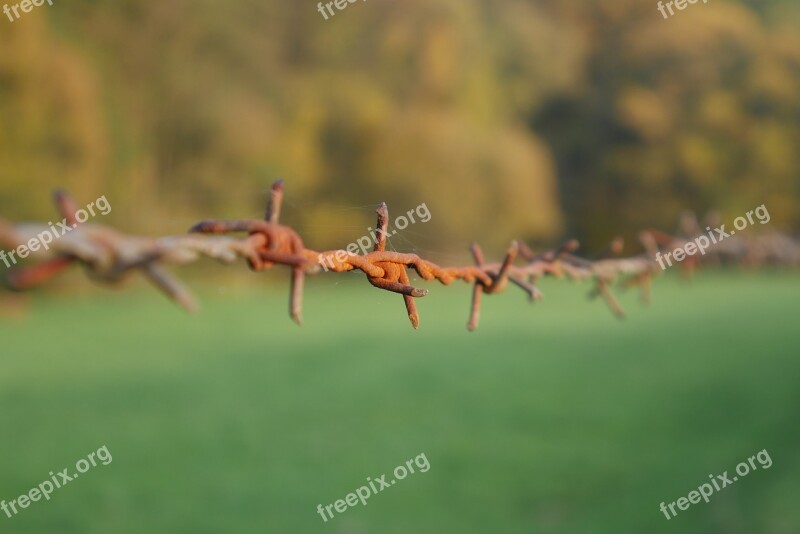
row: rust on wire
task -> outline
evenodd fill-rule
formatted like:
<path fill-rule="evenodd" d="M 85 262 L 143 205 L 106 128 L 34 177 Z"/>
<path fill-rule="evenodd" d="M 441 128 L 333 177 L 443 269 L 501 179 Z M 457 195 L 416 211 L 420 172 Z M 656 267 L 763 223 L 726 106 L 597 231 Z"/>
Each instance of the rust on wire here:
<path fill-rule="evenodd" d="M 74 265 L 81 265 L 93 281 L 109 284 L 121 282 L 134 272 L 139 272 L 171 299 L 188 311 L 194 311 L 198 308 L 194 297 L 180 282 L 163 269 L 165 264 L 183 264 L 193 261 L 202 255 L 215 258 L 224 262 L 233 262 L 237 257 L 246 253 L 237 240 L 223 237 L 205 238 L 201 239 L 197 236 L 185 236 L 154 238 L 125 235 L 109 227 L 95 224 L 79 224 L 76 218 L 76 205 L 64 191 L 55 191 L 54 198 L 56 207 L 70 229 L 48 244 L 54 256 L 36 264 L 13 268 L 5 279 L 6 285 L 13 290 L 25 290 L 41 285 Z M 0 222 L 0 245 L 14 248 L 27 243 L 43 233 L 53 231 L 47 224 L 29 224 L 11 225 Z"/>
<path fill-rule="evenodd" d="M 412 286 L 407 269 L 412 268 L 424 281 L 436 280 L 446 286 L 458 280 L 473 284 L 472 303 L 467 328 L 472 331 L 478 327 L 482 296 L 502 293 L 510 282 L 525 292 L 531 301 L 543 297 L 534 284 L 542 275 L 561 276 L 565 274 L 575 279 L 594 275 L 603 295 L 613 310 L 620 314 L 618 305 L 606 287 L 618 274 L 649 277 L 654 271 L 654 262 L 622 260 L 606 260 L 599 272 L 592 270 L 591 263 L 568 254 L 579 246 L 573 239 L 558 250 L 535 254 L 519 242 L 512 243 L 501 263 L 487 263 L 479 246 L 474 243 L 471 248 L 475 266 L 442 267 L 415 254 L 386 251 L 388 208 L 384 202 L 377 209 L 377 238 L 373 251 L 363 255 L 357 255 L 344 250 L 317 251 L 305 248 L 299 235 L 292 228 L 279 224 L 279 216 L 283 195 L 283 184 L 281 180 L 273 186 L 265 221 L 255 220 L 202 221 L 189 230 L 193 233 L 214 234 L 248 232 L 248 236 L 242 239 L 243 248 L 249 250 L 251 255 L 247 258 L 251 269 L 259 272 L 280 263 L 291 268 L 290 315 L 299 325 L 302 321 L 302 286 L 305 275 L 318 273 L 323 263 L 330 272 L 362 271 L 374 287 L 402 295 L 407 314 L 413 328 L 418 328 L 420 319 L 415 300 L 428 294 L 428 290 Z M 515 260 L 521 256 L 527 262 L 523 265 L 515 265 Z"/>
<path fill-rule="evenodd" d="M 98 282 L 117 283 L 137 271 L 179 305 L 192 312 L 198 307 L 191 293 L 165 269 L 165 265 L 181 265 L 205 256 L 229 264 L 242 257 L 253 271 L 263 271 L 280 264 L 290 269 L 289 315 L 298 324 L 302 324 L 302 302 L 305 277 L 325 270 L 335 272 L 361 271 L 373 287 L 401 295 L 408 318 L 415 330 L 421 321 L 415 300 L 427 295 L 428 290 L 411 284 L 409 268 L 424 280 L 449 285 L 456 281 L 472 284 L 472 299 L 467 326 L 472 331 L 478 327 L 483 295 L 496 295 L 513 285 L 523 291 L 531 302 L 543 297 L 536 285 L 542 277 L 551 276 L 577 281 L 589 280 L 595 283 L 588 296 L 602 297 L 613 313 L 622 319 L 624 312 L 610 289 L 617 282 L 624 288 L 641 287 L 643 301 L 649 301 L 651 280 L 660 270 L 655 260 L 656 252 L 681 245 L 681 238 L 651 229 L 639 234 L 646 253 L 634 257 L 620 258 L 622 240 L 614 240 L 603 255 L 593 261 L 574 255 L 579 243 L 571 239 L 557 249 L 536 253 L 521 241 L 512 242 L 500 262 L 487 262 L 479 245 L 473 242 L 471 249 L 474 265 L 442 267 L 415 254 L 386 251 L 388 208 L 384 202 L 377 207 L 377 239 L 372 252 L 360 255 L 343 250 L 316 251 L 306 248 L 301 237 L 293 228 L 279 223 L 285 184 L 280 180 L 273 184 L 263 220 L 203 220 L 192 227 L 189 235 L 154 238 L 127 235 L 107 226 L 95 224 L 79 224 L 76 217 L 77 205 L 64 191 L 57 191 L 54 196 L 56 207 L 71 230 L 49 244 L 50 254 L 42 262 L 12 268 L 5 280 L 11 289 L 24 290 L 43 284 L 73 265 L 81 265 L 90 278 Z M 776 263 L 797 266 L 800 262 L 800 245 L 790 237 L 777 234 L 720 249 L 708 256 L 711 261 L 758 265 Z M 10 224 L 0 220 L 0 246 L 16 248 L 50 229 L 44 224 Z M 683 217 L 678 233 L 689 234 L 697 227 L 697 220 Z M 687 257 L 680 267 L 688 274 L 699 265 L 699 257 Z M 243 233 L 242 237 L 218 235 L 230 233 Z"/>

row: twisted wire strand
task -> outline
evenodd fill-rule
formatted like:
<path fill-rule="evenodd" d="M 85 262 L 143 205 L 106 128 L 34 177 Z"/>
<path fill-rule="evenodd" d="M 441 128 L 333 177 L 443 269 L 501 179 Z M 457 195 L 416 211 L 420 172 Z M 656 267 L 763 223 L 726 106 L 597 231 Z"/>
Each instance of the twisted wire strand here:
<path fill-rule="evenodd" d="M 646 230 L 639 235 L 647 253 L 633 257 L 616 257 L 622 249 L 621 239 L 613 241 L 604 255 L 594 261 L 573 255 L 579 243 L 572 239 L 557 249 L 536 253 L 520 241 L 512 242 L 502 261 L 487 263 L 479 246 L 473 243 L 471 249 L 475 265 L 442 267 L 413 253 L 387 251 L 388 208 L 384 203 L 377 207 L 377 239 L 373 251 L 360 255 L 343 250 L 317 251 L 305 248 L 302 238 L 295 230 L 279 223 L 283 194 L 283 181 L 278 181 L 272 186 L 264 220 L 209 220 L 198 222 L 183 236 L 145 237 L 127 235 L 107 226 L 77 223 L 75 203 L 65 191 L 55 191 L 54 198 L 56 207 L 71 229 L 50 243 L 46 250 L 31 251 L 33 257 L 46 256 L 41 262 L 22 266 L 12 265 L 5 283 L 15 290 L 28 289 L 42 284 L 74 265 L 81 265 L 93 281 L 104 283 L 116 283 L 137 271 L 175 302 L 189 311 L 196 311 L 197 305 L 190 291 L 164 269 L 165 264 L 182 265 L 206 257 L 228 264 L 244 258 L 253 271 L 263 271 L 279 264 L 291 268 L 290 317 L 302 325 L 302 297 L 305 276 L 327 271 L 338 273 L 360 270 L 374 287 L 402 295 L 409 319 L 414 329 L 420 325 L 415 300 L 428 294 L 428 289 L 413 287 L 407 271 L 412 268 L 423 281 L 436 281 L 446 286 L 461 281 L 474 285 L 468 325 L 469 331 L 478 328 L 482 295 L 502 293 L 510 284 L 520 288 L 532 302 L 543 297 L 535 285 L 545 275 L 577 281 L 591 280 L 595 284 L 588 296 L 603 298 L 613 313 L 622 319 L 624 312 L 611 291 L 611 285 L 618 281 L 623 288 L 640 287 L 643 300 L 649 301 L 651 280 L 660 270 L 654 259 L 657 252 L 681 244 L 681 238 L 653 230 Z M 735 257 L 747 265 L 774 259 L 793 266 L 800 264 L 800 244 L 785 236 L 768 236 L 737 247 Z M 0 247 L 18 248 L 53 228 L 44 224 L 13 224 L 0 220 Z M 699 257 L 688 257 L 681 267 L 688 273 L 698 266 Z M 711 258 L 734 255 L 733 249 L 724 249 Z M 692 226 L 682 220 L 684 229 Z M 244 233 L 243 237 L 225 235 Z"/>

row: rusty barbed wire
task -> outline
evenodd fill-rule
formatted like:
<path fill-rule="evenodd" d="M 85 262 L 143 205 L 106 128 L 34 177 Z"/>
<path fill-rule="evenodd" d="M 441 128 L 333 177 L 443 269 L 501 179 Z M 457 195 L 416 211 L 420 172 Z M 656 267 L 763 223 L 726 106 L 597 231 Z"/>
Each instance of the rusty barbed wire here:
<path fill-rule="evenodd" d="M 88 223 L 80 224 L 75 217 L 77 211 L 75 203 L 64 191 L 55 191 L 54 198 L 56 205 L 67 226 L 64 234 L 47 245 L 55 257 L 30 266 L 12 268 L 5 279 L 6 285 L 13 290 L 26 290 L 43 284 L 73 265 L 81 265 L 93 281 L 109 284 L 114 284 L 122 281 L 135 271 L 141 272 L 148 280 L 188 311 L 196 311 L 197 305 L 192 293 L 163 269 L 163 264 L 184 264 L 195 260 L 202 255 L 230 263 L 243 253 L 237 240 L 221 237 L 199 239 L 195 236 L 182 236 L 154 238 L 125 235 L 110 227 Z M 12 248 L 24 245 L 43 233 L 50 232 L 52 227 L 45 224 L 27 224 L 11 225 L 0 221 L 0 245 Z M 33 256 L 45 255 L 44 251 L 32 251 Z"/>
<path fill-rule="evenodd" d="M 418 329 L 420 320 L 415 300 L 428 295 L 428 290 L 412 285 L 407 271 L 411 268 L 424 281 L 437 281 L 445 286 L 461 281 L 474 285 L 467 328 L 471 331 L 478 327 L 483 295 L 502 294 L 511 284 L 523 291 L 531 302 L 543 298 L 536 285 L 542 277 L 549 276 L 577 281 L 591 280 L 593 284 L 588 297 L 602 297 L 612 312 L 621 319 L 625 313 L 611 290 L 615 283 L 623 288 L 640 287 L 643 301 L 649 302 L 652 278 L 661 271 L 654 258 L 657 252 L 683 244 L 687 240 L 655 230 L 644 230 L 639 237 L 646 252 L 634 257 L 617 257 L 622 249 L 622 239 L 615 239 L 605 252 L 593 261 L 574 254 L 580 244 L 575 240 L 568 241 L 556 249 L 535 253 L 522 241 L 511 242 L 502 261 L 487 263 L 478 243 L 471 244 L 474 266 L 442 267 L 415 254 L 386 251 L 388 208 L 384 202 L 377 207 L 377 239 L 372 252 L 360 255 L 342 249 L 317 251 L 306 248 L 300 235 L 291 227 L 279 224 L 285 184 L 279 180 L 272 185 L 264 220 L 208 220 L 197 223 L 184 236 L 146 237 L 127 235 L 107 226 L 91 223 L 79 224 L 76 218 L 77 206 L 65 192 L 57 191 L 53 197 L 58 210 L 71 230 L 50 243 L 50 257 L 39 263 L 12 268 L 5 280 L 10 289 L 25 290 L 43 284 L 73 265 L 81 265 L 93 281 L 110 284 L 118 283 L 137 271 L 187 311 L 196 311 L 197 305 L 191 292 L 165 270 L 165 265 L 181 265 L 206 257 L 228 264 L 244 258 L 252 271 L 260 272 L 281 264 L 291 269 L 289 315 L 297 324 L 302 325 L 302 302 L 305 277 L 325 270 L 337 273 L 360 270 L 374 287 L 401 295 L 411 326 Z M 787 236 L 772 233 L 764 239 L 757 237 L 723 248 L 706 258 L 710 263 L 724 261 L 752 265 L 779 263 L 796 266 L 800 263 L 800 243 Z M 0 246 L 17 248 L 49 229 L 45 224 L 11 224 L 0 220 Z M 700 227 L 686 215 L 679 226 L 679 233 L 688 235 Z M 680 267 L 690 274 L 700 263 L 699 257 L 688 256 Z M 243 237 L 223 235 L 237 233 L 247 234 Z"/>
<path fill-rule="evenodd" d="M 290 315 L 298 324 L 302 324 L 302 287 L 305 274 L 318 272 L 322 264 L 332 272 L 362 271 L 374 287 L 402 295 L 409 320 L 415 329 L 419 327 L 419 314 L 414 299 L 427 296 L 427 290 L 412 286 L 406 269 L 411 268 L 425 281 L 435 280 L 447 286 L 457 280 L 473 284 L 472 302 L 467 326 L 470 331 L 478 328 L 482 296 L 502 293 L 511 283 L 525 292 L 532 302 L 543 297 L 534 284 L 543 276 L 568 276 L 574 280 L 594 278 L 597 294 L 602 295 L 611 309 L 619 316 L 624 316 L 621 308 L 607 286 L 620 276 L 626 277 L 628 283 L 646 285 L 657 270 L 655 262 L 644 257 L 634 258 L 609 259 L 598 262 L 590 262 L 570 254 L 579 247 L 577 241 L 569 241 L 557 250 L 536 254 L 518 240 L 511 244 L 502 262 L 486 263 L 482 250 L 476 242 L 471 245 L 475 266 L 441 267 L 415 254 L 385 251 L 389 210 L 384 202 L 377 209 L 377 239 L 373 251 L 361 256 L 344 250 L 315 251 L 304 247 L 302 239 L 293 229 L 279 224 L 279 214 L 283 196 L 283 181 L 278 181 L 273 186 L 265 221 L 251 220 L 203 221 L 191 228 L 190 232 L 213 234 L 249 232 L 243 241 L 256 257 L 247 258 L 251 269 L 258 271 L 272 267 L 275 263 L 291 266 Z M 518 257 L 525 258 L 525 265 L 513 264 Z"/>

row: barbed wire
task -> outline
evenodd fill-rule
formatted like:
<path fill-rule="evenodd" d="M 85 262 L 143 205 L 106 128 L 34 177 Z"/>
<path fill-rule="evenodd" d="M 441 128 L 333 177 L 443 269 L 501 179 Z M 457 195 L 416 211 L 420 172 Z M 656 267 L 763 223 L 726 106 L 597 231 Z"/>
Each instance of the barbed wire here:
<path fill-rule="evenodd" d="M 171 299 L 188 311 L 196 311 L 197 305 L 191 292 L 165 269 L 165 265 L 181 265 L 206 257 L 228 264 L 244 258 L 252 271 L 260 272 L 281 264 L 291 270 L 289 315 L 298 325 L 302 324 L 302 302 L 305 277 L 325 271 L 336 273 L 360 270 L 374 287 L 401 295 L 411 324 L 416 330 L 420 320 L 415 300 L 428 295 L 428 290 L 411 285 L 407 269 L 413 269 L 424 281 L 437 281 L 446 286 L 458 281 L 473 284 L 472 299 L 467 327 L 471 331 L 478 328 L 482 296 L 503 293 L 511 284 L 523 291 L 531 302 L 543 298 L 536 285 L 542 277 L 551 276 L 576 281 L 591 280 L 594 284 L 588 296 L 603 298 L 612 312 L 621 319 L 625 314 L 610 288 L 617 282 L 624 288 L 640 287 L 643 301 L 649 302 L 652 278 L 662 270 L 654 259 L 657 252 L 684 244 L 699 225 L 684 216 L 679 229 L 685 238 L 654 230 L 644 230 L 639 237 L 646 252 L 636 257 L 617 257 L 622 249 L 622 240 L 617 238 L 599 258 L 590 261 L 574 254 L 579 245 L 576 240 L 567 241 L 557 249 L 536 253 L 520 240 L 512 242 L 501 262 L 487 262 L 477 242 L 471 245 L 474 266 L 442 267 L 415 254 L 386 250 L 389 213 L 385 202 L 377 207 L 376 241 L 372 252 L 360 255 L 344 250 L 316 251 L 305 247 L 302 238 L 293 228 L 279 223 L 285 185 L 280 179 L 272 186 L 264 219 L 208 220 L 197 223 L 184 236 L 146 237 L 126 235 L 108 226 L 78 223 L 76 205 L 66 192 L 56 191 L 54 196 L 56 207 L 70 229 L 49 244 L 47 252 L 33 250 L 32 255 L 48 254 L 52 256 L 32 265 L 13 266 L 5 279 L 6 286 L 15 290 L 26 290 L 43 284 L 73 265 L 81 265 L 90 278 L 99 283 L 116 283 L 136 272 L 140 273 Z M 730 262 L 752 266 L 775 263 L 797 266 L 800 262 L 800 243 L 787 236 L 773 234 L 740 241 L 713 251 L 703 260 L 715 264 Z M 43 224 L 11 224 L 0 220 L 0 245 L 14 248 L 27 243 L 53 227 Z M 679 266 L 688 275 L 700 265 L 699 255 L 688 256 Z M 241 237 L 225 235 L 238 233 L 247 234 Z"/>

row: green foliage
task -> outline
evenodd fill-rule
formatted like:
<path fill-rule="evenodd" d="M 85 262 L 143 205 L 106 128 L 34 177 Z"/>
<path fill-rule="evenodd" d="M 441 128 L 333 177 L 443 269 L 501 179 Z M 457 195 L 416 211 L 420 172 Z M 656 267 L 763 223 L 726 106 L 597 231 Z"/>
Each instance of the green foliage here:
<path fill-rule="evenodd" d="M 1 27 L 0 56 L 0 213 L 9 218 L 52 217 L 46 190 L 65 185 L 83 199 L 106 193 L 115 205 L 113 218 L 131 230 L 180 232 L 197 217 L 260 214 L 266 185 L 278 176 L 288 180 L 290 196 L 304 209 L 286 208 L 289 222 L 315 229 L 308 239 L 326 247 L 351 242 L 356 223 L 333 216 L 332 205 L 369 205 L 385 200 L 399 212 L 426 201 L 435 215 L 429 245 L 463 248 L 472 239 L 502 247 L 513 237 L 550 239 L 568 232 L 598 247 L 617 232 L 648 226 L 671 226 L 680 210 L 717 207 L 734 213 L 766 201 L 777 225 L 798 225 L 800 66 L 797 6 L 793 2 L 700 4 L 665 22 L 652 4 L 628 1 L 610 3 L 510 0 L 500 3 L 477 0 L 359 2 L 325 22 L 310 2 L 122 1 L 100 4 L 86 0 L 42 9 Z"/>

